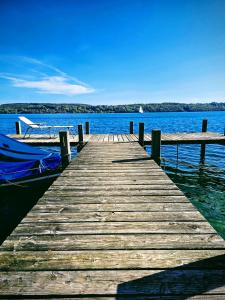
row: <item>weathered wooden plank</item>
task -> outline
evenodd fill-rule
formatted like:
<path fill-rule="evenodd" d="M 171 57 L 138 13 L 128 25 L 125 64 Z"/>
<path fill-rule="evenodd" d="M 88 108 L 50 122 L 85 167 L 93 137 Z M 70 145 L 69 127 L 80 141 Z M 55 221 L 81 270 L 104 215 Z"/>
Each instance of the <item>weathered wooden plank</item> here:
<path fill-rule="evenodd" d="M 104 147 L 101 146 L 103 146 L 102 143 L 88 143 L 88 150 L 87 148 L 83 149 L 85 150 L 85 153 L 91 152 L 97 151 L 99 148 L 100 152 L 106 152 L 106 149 L 109 149 L 111 153 L 112 152 L 112 146 L 118 153 L 119 149 L 136 149 L 134 150 L 139 151 L 139 149 L 134 147 L 136 146 L 134 144 L 130 145 L 130 147 L 126 144 L 110 142 L 111 143 L 104 143 Z M 116 136 L 118 136 L 117 134 Z"/>
<path fill-rule="evenodd" d="M 118 138 L 117 135 L 114 134 L 113 136 L 113 140 L 114 142 L 118 142 Z"/>
<path fill-rule="evenodd" d="M 138 177 L 143 175 L 143 171 L 139 170 L 139 169 L 135 171 L 136 170 L 67 170 L 67 169 L 63 172 L 63 176 L 69 176 L 67 177 L 74 176 L 78 176 L 76 177 L 83 176 L 91 176 L 95 175 L 96 178 L 97 176 L 98 178 L 99 174 L 103 176 L 103 175 L 108 177 L 117 175 L 118 173 L 118 176 L 133 176 L 131 175 Z M 148 174 L 152 176 L 156 175 L 158 176 L 164 172 L 160 169 L 152 169 L 154 170 L 149 169 L 149 171 L 144 174 L 144 175 L 148 175 Z"/>
<path fill-rule="evenodd" d="M 114 143 L 110 143 L 112 144 L 103 144 L 105 145 L 99 144 L 95 144 L 94 148 L 91 144 L 88 144 L 88 148 L 83 148 L 83 154 L 86 155 L 94 155 L 98 153 L 99 151 L 100 156 L 98 157 L 101 157 L 101 155 L 106 155 L 108 152 L 110 157 L 110 155 L 118 155 L 122 156 L 131 155 L 132 153 L 135 155 L 140 155 L 145 156 L 150 158 L 150 157 L 144 149 L 137 148 L 137 145 L 133 144 L 131 146 L 129 142 L 129 144 Z"/>
<path fill-rule="evenodd" d="M 123 139 L 121 134 L 116 135 L 118 136 L 118 140 L 119 142 L 123 142 Z"/>
<path fill-rule="evenodd" d="M 75 235 L 56 235 L 56 234 L 41 236 L 21 236 L 18 238 L 17 236 L 13 236 L 6 240 L 1 247 L 1 251 L 61 251 L 88 250 L 120 250 L 127 249 L 125 250 L 142 249 L 194 249 L 198 250 L 203 249 L 225 249 L 225 243 L 223 239 L 219 237 L 217 233 L 212 234 L 115 234 L 99 235 L 95 234 Z"/>
<path fill-rule="evenodd" d="M 67 191 L 65 188 L 61 190 L 60 189 L 50 189 L 44 194 L 47 195 L 55 195 L 57 190 L 57 194 L 59 197 L 59 195 L 63 197 L 66 196 L 85 196 L 89 197 L 110 196 L 157 196 L 155 195 L 164 196 L 180 196 L 184 194 L 179 190 L 178 189 L 164 190 L 159 189 L 155 190 L 150 189 L 146 190 L 131 190 L 133 191 L 125 190 L 121 190 L 103 191 L 105 190 L 99 191 L 79 191 L 67 189 Z"/>
<path fill-rule="evenodd" d="M 108 134 L 99 134 L 98 137 L 99 135 L 98 139 L 98 143 L 108 142 Z"/>
<path fill-rule="evenodd" d="M 111 270 L 103 271 L 72 271 L 16 272 L 4 272 L 0 278 L 1 288 L 1 295 L 17 295 L 22 293 L 25 295 L 44 295 L 48 296 L 53 295 L 69 296 L 74 295 L 93 295 L 94 299 L 113 299 L 111 298 L 97 298 L 105 295 L 114 296 L 116 300 L 121 300 L 121 295 L 128 295 L 127 300 L 136 299 L 140 300 L 153 299 L 179 300 L 190 299 L 205 299 L 225 299 L 223 298 L 214 298 L 220 296 L 224 297 L 225 291 L 225 286 L 224 282 L 225 274 L 224 270 L 205 270 L 201 269 L 195 270 L 183 270 L 173 269 L 171 270 L 131 270 L 127 271 L 119 270 L 115 271 Z M 201 296 L 191 296 L 197 294 L 204 294 Z M 135 298 L 137 294 L 140 298 Z M 150 294 L 152 298 L 148 298 Z M 115 296 L 117 293 L 120 296 Z"/>
<path fill-rule="evenodd" d="M 124 222 L 122 221 L 139 222 L 147 221 L 151 222 L 156 221 L 154 222 L 165 221 L 171 222 L 180 221 L 188 221 L 192 222 L 205 220 L 200 213 L 196 211 L 186 212 L 125 212 L 105 212 L 71 213 L 62 212 L 56 213 L 36 213 L 32 211 L 25 217 L 22 222 L 44 222 L 42 223 L 49 222 L 87 222 L 85 221 L 94 222 Z"/>
<path fill-rule="evenodd" d="M 152 179 L 152 177 L 158 177 L 162 175 L 162 178 L 164 178 L 164 174 L 163 171 L 159 170 L 150 170 L 150 172 L 149 173 L 145 173 L 137 171 L 136 173 L 129 173 L 128 177 L 126 172 L 120 173 L 112 172 L 114 173 L 105 172 L 95 173 L 94 171 L 90 173 L 86 172 L 84 173 L 73 170 L 74 171 L 69 171 L 65 170 L 60 176 L 60 178 L 64 177 L 69 178 L 76 178 L 76 180 L 79 180 L 79 178 L 84 177 L 88 179 L 89 177 L 99 179 L 105 179 L 107 178 L 111 180 L 120 180 L 126 178 L 139 180 L 137 179 Z"/>
<path fill-rule="evenodd" d="M 93 166 L 103 164 L 107 165 L 111 164 L 111 167 L 117 167 L 119 166 L 124 167 L 128 167 L 128 168 L 132 166 L 137 167 L 135 166 L 141 165 L 146 168 L 153 169 L 151 168 L 156 168 L 158 167 L 151 163 L 146 163 L 146 160 L 137 158 L 135 160 L 133 164 L 131 160 L 131 159 L 123 157 L 119 157 L 105 158 L 99 159 L 95 157 L 97 156 L 93 156 L 91 157 L 83 158 L 78 161 L 77 159 L 76 164 L 71 164 L 67 169 L 74 168 L 74 166 L 77 166 L 77 163 L 84 164 L 88 160 L 94 160 L 93 163 L 90 163 L 90 166 Z"/>
<path fill-rule="evenodd" d="M 80 167 L 95 166 L 96 168 L 99 167 L 117 167 L 121 166 L 132 167 L 138 168 L 139 166 L 142 167 L 155 166 L 155 164 L 151 163 L 146 159 L 147 160 L 141 159 L 143 160 L 135 159 L 137 160 L 125 159 L 125 158 L 120 160 L 112 159 L 111 161 L 105 162 L 103 159 L 101 162 L 91 161 L 90 164 L 87 160 L 83 160 L 79 162 L 75 160 L 68 166 L 72 167 L 70 166 L 76 167 L 74 166 Z"/>
<path fill-rule="evenodd" d="M 207 143 L 208 144 L 210 144 L 222 142 L 224 143 L 224 136 L 220 134 L 216 133 L 212 133 L 206 132 L 208 133 L 184 133 L 166 134 L 162 134 L 162 144 L 195 144 L 202 143 L 203 141 Z M 147 138 L 147 143 L 151 143 L 151 139 L 149 138 Z"/>
<path fill-rule="evenodd" d="M 130 165 L 123 165 L 125 164 L 114 165 L 108 166 L 110 165 L 99 165 L 92 164 L 88 165 L 78 165 L 80 166 L 73 165 L 69 165 L 71 166 L 67 167 L 67 170 L 88 170 L 93 171 L 97 169 L 102 171 L 106 170 L 108 171 L 115 170 L 117 171 L 124 170 L 125 172 L 134 170 L 134 172 L 138 170 L 137 169 L 141 170 L 143 172 L 148 172 L 151 170 L 158 169 L 157 166 L 153 165 L 141 165 L 143 166 L 137 165 L 138 166 Z"/>
<path fill-rule="evenodd" d="M 105 147 L 103 148 L 98 148 L 90 149 L 88 146 L 88 150 L 84 151 L 82 155 L 83 156 L 78 156 L 78 158 L 86 157 L 97 156 L 100 160 L 101 158 L 116 157 L 123 157 L 132 159 L 139 158 L 141 159 L 146 158 L 147 160 L 147 157 L 149 161 L 152 161 L 151 157 L 149 156 L 147 152 L 142 149 L 128 147 L 124 147 L 118 146 L 118 148 L 116 148 L 113 144 L 109 144 L 109 145 L 107 148 L 105 145 L 99 144 Z M 99 152 L 99 156 L 98 154 Z"/>
<path fill-rule="evenodd" d="M 144 180 L 121 178 L 123 179 L 112 178 L 108 179 L 104 177 L 98 178 L 89 178 L 89 181 L 83 180 L 87 178 L 85 177 L 79 177 L 79 180 L 75 180 L 72 178 L 61 177 L 60 180 L 56 180 L 52 185 L 53 186 L 69 185 L 76 186 L 90 186 L 90 182 L 96 186 L 102 185 L 106 186 L 125 185 L 139 185 L 137 184 L 146 185 L 161 185 L 165 184 L 172 185 L 173 183 L 168 179 L 154 179 Z"/>
<path fill-rule="evenodd" d="M 113 142 L 114 140 L 114 135 L 112 134 L 110 134 L 108 138 L 108 142 Z"/>
<path fill-rule="evenodd" d="M 18 271 L 25 270 L 29 271 L 52 270 L 71 270 L 100 269 L 157 269 L 181 267 L 186 268 L 197 269 L 201 268 L 206 269 L 224 269 L 225 259 L 225 250 L 176 250 L 172 249 L 168 250 L 162 250 L 159 249 L 155 250 L 113 250 L 59 251 L 16 251 L 12 252 L 4 251 L 0 252 L 0 271 Z"/>
<path fill-rule="evenodd" d="M 194 222 L 196 223 L 188 222 L 166 222 L 164 221 L 160 222 L 96 222 L 56 223 L 28 223 L 22 223 L 12 232 L 11 237 L 16 235 L 19 240 L 21 234 L 26 236 L 33 235 L 43 235 L 52 234 L 56 235 L 75 234 L 113 234 L 111 233 L 120 234 L 132 233 L 153 234 L 201 234 L 208 234 L 215 233 L 215 230 L 210 226 L 208 222 Z"/>
<path fill-rule="evenodd" d="M 92 147 L 88 145 L 88 148 L 84 149 L 83 155 L 86 156 L 96 155 L 99 151 L 100 154 L 99 159 L 102 155 L 105 156 L 108 152 L 109 154 L 109 156 L 118 156 L 116 155 L 122 156 L 126 156 L 126 154 L 129 156 L 133 155 L 131 154 L 144 156 L 150 158 L 146 151 L 143 149 L 138 148 L 137 145 L 130 146 L 130 143 L 125 144 L 117 143 L 119 144 L 111 143 L 110 143 L 102 145 L 102 143 L 98 144 L 100 145 L 94 145 L 96 146 Z M 105 147 L 100 147 L 103 146 Z"/>
<path fill-rule="evenodd" d="M 112 143 L 109 148 L 105 147 L 105 143 L 104 146 L 103 150 L 99 150 L 98 148 L 92 150 L 88 148 L 88 151 L 83 152 L 82 157 L 81 155 L 76 158 L 81 159 L 84 157 L 91 157 L 96 156 L 100 159 L 114 157 L 121 157 L 133 159 L 137 158 L 138 159 L 148 159 L 148 160 L 153 162 L 153 161 L 149 155 L 148 156 L 147 152 L 141 149 L 133 149 L 129 147 L 122 147 L 118 146 L 118 148 L 115 148 Z M 99 156 L 98 154 L 99 152 Z"/>
<path fill-rule="evenodd" d="M 99 192 L 105 192 L 105 191 L 110 194 L 113 193 L 120 193 L 123 191 L 130 192 L 135 191 L 133 192 L 138 192 L 145 193 L 149 191 L 147 190 L 155 190 L 153 191 L 162 190 L 173 190 L 177 191 L 178 189 L 176 185 L 172 183 L 168 183 L 170 184 L 144 185 L 139 184 L 133 185 L 116 185 L 117 184 L 111 185 L 104 185 L 100 186 L 94 185 L 88 185 L 84 186 L 80 185 L 79 186 L 73 185 L 52 185 L 49 189 L 49 191 L 56 190 L 62 190 L 66 192 L 68 190 L 79 192 L 83 192 L 84 191 L 88 193 L 89 192 L 94 192 L 92 193 Z M 115 191 L 115 185 L 116 187 L 117 191 Z"/>
<path fill-rule="evenodd" d="M 96 203 L 94 204 L 103 203 L 121 203 L 119 204 L 128 203 L 136 203 L 137 205 L 140 203 L 189 203 L 189 202 L 185 196 L 105 196 L 97 197 L 75 196 L 64 196 L 63 201 L 64 202 L 70 204 L 76 204 L 81 203 L 79 204 Z M 62 198 L 59 196 L 51 196 L 47 193 L 45 193 L 43 197 L 40 199 L 38 203 L 40 203 L 52 204 L 54 201 L 57 205 L 58 202 L 62 203 Z"/>
<path fill-rule="evenodd" d="M 130 135 L 131 134 L 126 134 L 127 141 L 129 142 L 133 142 L 133 140 Z"/>
<path fill-rule="evenodd" d="M 90 141 L 90 143 L 93 142 L 97 142 L 98 138 L 97 139 L 97 135 L 90 135 L 89 143 Z"/>
<path fill-rule="evenodd" d="M 167 203 L 166 204 L 160 203 L 147 203 L 141 204 L 143 203 L 135 204 L 119 204 L 121 203 L 113 204 L 70 204 L 66 203 L 58 204 L 55 203 L 51 204 L 38 204 L 31 210 L 34 212 L 44 212 L 48 213 L 53 212 L 62 212 L 62 211 L 70 213 L 79 212 L 87 212 L 92 211 L 96 212 L 101 211 L 109 212 L 120 211 L 132 212 L 157 211 L 161 212 L 166 211 L 181 211 L 179 212 L 186 211 L 196 211 L 195 207 L 190 203 Z"/>

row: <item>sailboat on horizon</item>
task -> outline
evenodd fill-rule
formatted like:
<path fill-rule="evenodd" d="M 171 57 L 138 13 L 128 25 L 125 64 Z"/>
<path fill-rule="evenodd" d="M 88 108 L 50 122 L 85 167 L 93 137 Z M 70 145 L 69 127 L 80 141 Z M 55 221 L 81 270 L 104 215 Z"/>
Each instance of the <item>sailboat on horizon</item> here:
<path fill-rule="evenodd" d="M 139 113 L 143 113 L 144 112 L 142 106 L 140 106 L 139 109 Z"/>

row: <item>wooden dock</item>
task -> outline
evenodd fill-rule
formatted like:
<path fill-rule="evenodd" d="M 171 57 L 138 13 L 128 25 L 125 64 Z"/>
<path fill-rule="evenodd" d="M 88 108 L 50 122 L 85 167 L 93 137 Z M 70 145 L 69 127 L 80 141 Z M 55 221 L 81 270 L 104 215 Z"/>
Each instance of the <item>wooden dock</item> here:
<path fill-rule="evenodd" d="M 201 143 L 210 144 L 220 144 L 225 145 L 225 136 L 214 132 L 201 132 L 199 133 L 175 133 L 173 134 L 165 133 L 161 135 L 161 143 L 165 145 L 180 144 L 203 144 Z M 102 143 L 123 142 L 127 143 L 134 142 L 138 142 L 139 138 L 138 134 L 84 134 L 83 142 L 85 143 L 89 142 L 93 143 Z M 58 135 L 50 137 L 46 134 L 33 134 L 28 138 L 23 139 L 22 135 L 13 134 L 9 136 L 28 144 L 32 144 L 38 146 L 45 145 L 52 146 L 56 146 L 60 144 L 59 137 Z M 144 136 L 144 145 L 151 145 L 152 141 L 151 133 L 146 133 Z M 70 136 L 70 145 L 79 145 L 79 139 L 78 135 L 73 135 L 75 136 Z"/>
<path fill-rule="evenodd" d="M 225 243 L 203 217 L 155 162 L 151 160 L 141 146 L 134 141 L 125 141 L 119 140 L 112 142 L 107 135 L 107 141 L 89 142 L 38 202 L 0 248 L 0 298 L 8 299 L 18 297 L 25 299 L 47 298 L 117 300 L 133 299 L 138 300 L 155 299 L 174 300 L 193 299 L 198 300 L 225 299 Z"/>

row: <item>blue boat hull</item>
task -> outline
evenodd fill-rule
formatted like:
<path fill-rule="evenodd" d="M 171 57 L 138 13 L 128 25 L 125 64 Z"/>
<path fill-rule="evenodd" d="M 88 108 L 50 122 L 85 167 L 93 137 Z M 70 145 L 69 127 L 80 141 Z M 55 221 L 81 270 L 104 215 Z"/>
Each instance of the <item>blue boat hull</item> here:
<path fill-rule="evenodd" d="M 55 172 L 59 169 L 61 162 L 61 158 L 59 154 L 50 152 L 40 149 L 29 146 L 8 137 L 4 135 L 0 134 L 0 185 L 6 183 L 22 180 L 29 178 L 33 178 L 46 175 Z"/>

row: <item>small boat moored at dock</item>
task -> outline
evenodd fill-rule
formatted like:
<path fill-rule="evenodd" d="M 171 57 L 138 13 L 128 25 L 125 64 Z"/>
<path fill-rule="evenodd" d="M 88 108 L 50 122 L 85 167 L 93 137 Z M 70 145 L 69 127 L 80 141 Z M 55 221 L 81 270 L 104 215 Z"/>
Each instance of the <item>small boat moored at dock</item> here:
<path fill-rule="evenodd" d="M 45 179 L 50 177 L 57 176 L 61 165 L 61 157 L 59 153 L 50 152 L 37 148 L 30 146 L 15 140 L 4 135 L 0 133 L 0 187 L 8 186 L 27 182 L 31 182 Z"/>

